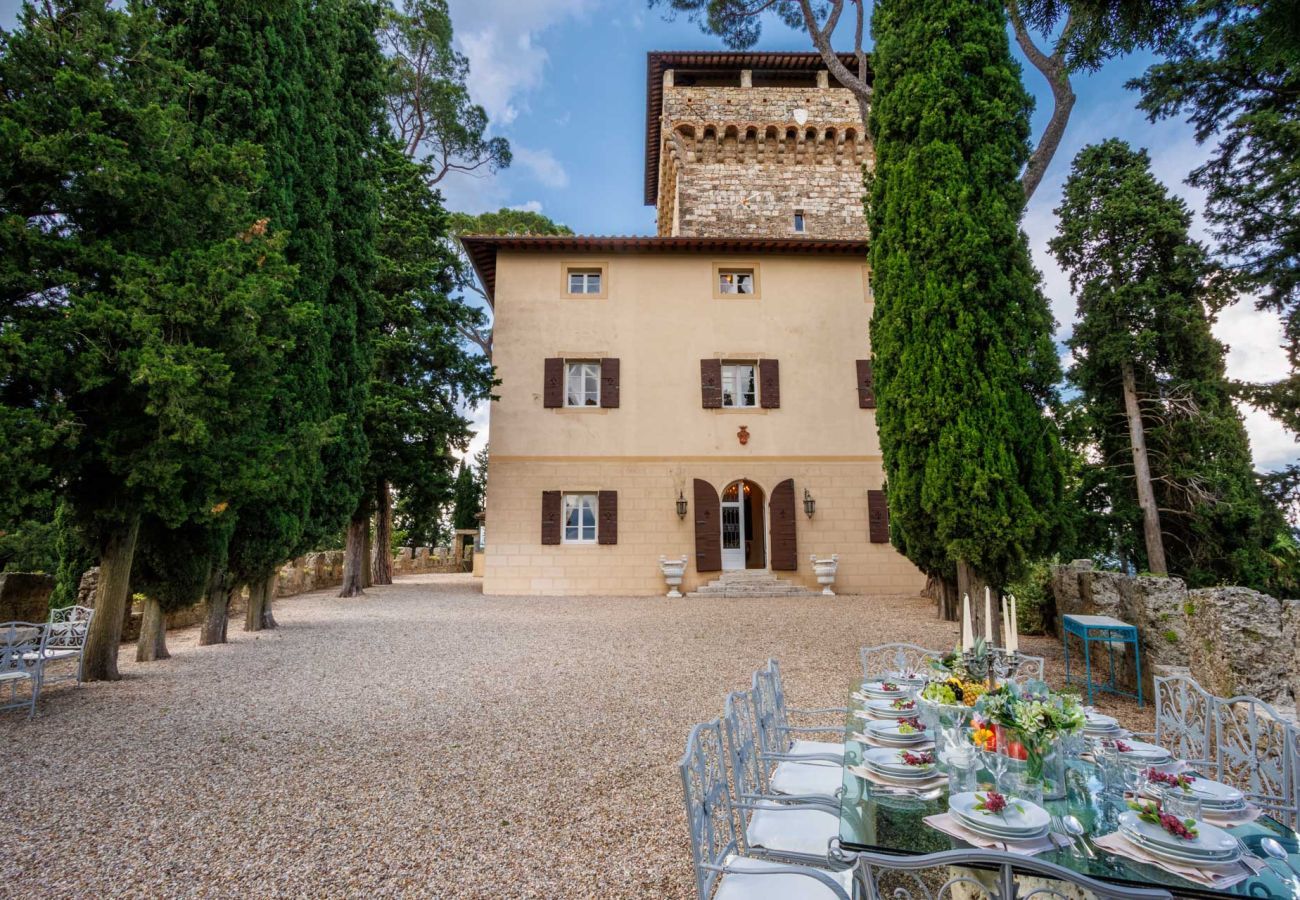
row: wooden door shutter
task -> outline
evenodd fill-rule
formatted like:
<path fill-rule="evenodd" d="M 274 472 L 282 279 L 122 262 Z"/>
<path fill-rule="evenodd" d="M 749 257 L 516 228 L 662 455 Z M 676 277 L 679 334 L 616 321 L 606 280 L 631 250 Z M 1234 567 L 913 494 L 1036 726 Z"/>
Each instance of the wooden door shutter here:
<path fill-rule="evenodd" d="M 715 359 L 703 359 L 700 362 L 701 378 L 702 407 L 706 409 L 717 409 L 722 407 L 722 389 L 721 360 Z"/>
<path fill-rule="evenodd" d="M 869 539 L 871 543 L 889 543 L 889 520 L 886 493 L 881 490 L 868 490 Z"/>
<path fill-rule="evenodd" d="M 543 491 L 542 496 L 541 519 L 541 544 L 546 545 L 557 545 L 561 543 L 562 525 L 562 496 L 560 491 Z"/>
<path fill-rule="evenodd" d="M 614 545 L 618 543 L 618 496 L 616 491 L 598 491 L 598 524 L 597 543 L 604 545 Z"/>
<path fill-rule="evenodd" d="M 873 364 L 871 359 L 856 360 L 857 380 L 857 386 L 860 408 L 867 409 L 876 409 L 876 401 L 874 387 Z"/>
<path fill-rule="evenodd" d="M 779 362 L 775 359 L 761 359 L 759 363 L 759 399 L 761 408 L 775 409 L 780 407 L 780 389 Z"/>
<path fill-rule="evenodd" d="M 718 494 L 707 481 L 695 478 L 694 485 L 696 572 L 712 572 L 721 570 L 720 498 Z"/>
<path fill-rule="evenodd" d="M 796 504 L 794 483 L 792 479 L 787 479 L 774 486 L 769 503 L 770 537 L 770 560 L 772 569 L 780 571 L 797 571 L 796 516 Z"/>
<path fill-rule="evenodd" d="M 564 405 L 565 374 L 564 369 L 564 360 L 560 358 L 546 358 L 544 362 L 544 378 L 543 401 L 544 408 L 558 408 Z"/>
<path fill-rule="evenodd" d="M 616 358 L 606 358 L 601 360 L 600 367 L 600 407 L 605 408 L 618 408 L 620 404 L 620 360 Z"/>

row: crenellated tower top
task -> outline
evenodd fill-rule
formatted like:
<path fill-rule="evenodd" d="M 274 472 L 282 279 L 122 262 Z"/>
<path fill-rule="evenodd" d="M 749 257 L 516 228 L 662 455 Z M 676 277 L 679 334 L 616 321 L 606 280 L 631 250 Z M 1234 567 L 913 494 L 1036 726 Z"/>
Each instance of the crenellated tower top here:
<path fill-rule="evenodd" d="M 648 71 L 646 203 L 656 205 L 660 236 L 866 238 L 866 227 L 862 203 L 862 166 L 870 163 L 870 152 L 855 96 L 832 80 L 818 53 L 650 53 Z M 844 63 L 857 67 L 850 56 Z"/>

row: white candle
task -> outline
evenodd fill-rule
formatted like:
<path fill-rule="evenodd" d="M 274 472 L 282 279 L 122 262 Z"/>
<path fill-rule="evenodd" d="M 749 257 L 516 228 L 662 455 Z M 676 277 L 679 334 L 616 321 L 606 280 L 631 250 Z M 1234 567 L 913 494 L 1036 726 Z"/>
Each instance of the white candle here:
<path fill-rule="evenodd" d="M 1014 595 L 1010 595 L 1009 600 L 1009 607 L 1011 627 L 1010 636 L 1010 650 L 1018 650 L 1018 612 Z"/>
<path fill-rule="evenodd" d="M 1003 647 L 1009 651 L 1011 647 L 1011 640 L 1010 635 L 1011 623 L 1009 615 L 1007 595 L 1002 595 L 1000 602 L 1000 609 L 1002 617 L 1002 631 Z"/>
<path fill-rule="evenodd" d="M 991 596 L 989 587 L 986 584 L 985 591 L 985 609 L 984 636 L 986 645 L 990 647 L 993 645 L 993 629 L 991 613 Z"/>
<path fill-rule="evenodd" d="M 963 599 L 962 649 L 964 651 L 972 650 L 974 644 L 970 614 L 970 603 L 968 594 L 964 594 Z"/>

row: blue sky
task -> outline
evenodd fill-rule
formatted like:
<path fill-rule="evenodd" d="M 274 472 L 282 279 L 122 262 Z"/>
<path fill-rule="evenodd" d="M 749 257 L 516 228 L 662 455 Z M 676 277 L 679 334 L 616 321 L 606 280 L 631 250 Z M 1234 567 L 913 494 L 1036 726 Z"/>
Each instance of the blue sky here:
<path fill-rule="evenodd" d="M 458 44 L 471 61 L 470 92 L 488 111 L 494 132 L 510 139 L 516 158 L 512 168 L 490 177 L 456 176 L 443 183 L 449 207 L 476 212 L 508 206 L 535 208 L 585 234 L 653 234 L 654 209 L 643 205 L 645 54 L 650 50 L 723 49 L 718 39 L 705 35 L 684 17 L 670 23 L 640 0 L 449 0 Z M 1060 327 L 1058 340 L 1070 333 L 1075 308 L 1065 280 L 1044 249 L 1055 228 L 1054 208 L 1073 155 L 1084 145 L 1116 135 L 1150 151 L 1157 176 L 1199 211 L 1204 199 L 1182 181 L 1206 156 L 1182 121 L 1150 123 L 1135 109 L 1136 95 L 1124 88 L 1125 81 L 1144 70 L 1150 58 L 1140 54 L 1111 63 L 1097 74 L 1074 77 L 1078 100 L 1064 141 L 1026 213 L 1024 226 Z M 1281 377 L 1286 369 L 1278 320 L 1243 302 L 1221 314 L 1214 331 L 1229 347 L 1229 375 L 1261 381 Z M 1300 459 L 1295 439 L 1263 414 L 1243 408 L 1257 466 L 1272 469 Z M 767 18 L 759 47 L 770 50 L 809 50 L 808 38 Z M 1027 67 L 1024 81 L 1040 102 L 1034 118 L 1035 136 L 1050 113 L 1050 97 L 1039 73 Z M 19 0 L 0 0 L 0 25 L 11 25 Z"/>

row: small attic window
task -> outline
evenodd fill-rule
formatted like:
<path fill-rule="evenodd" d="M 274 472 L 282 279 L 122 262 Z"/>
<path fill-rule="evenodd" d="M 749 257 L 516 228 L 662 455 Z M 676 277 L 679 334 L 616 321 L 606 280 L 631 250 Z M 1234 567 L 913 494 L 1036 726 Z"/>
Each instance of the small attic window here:
<path fill-rule="evenodd" d="M 795 210 L 793 216 L 793 232 L 801 234 L 806 232 L 806 224 L 803 210 Z"/>

